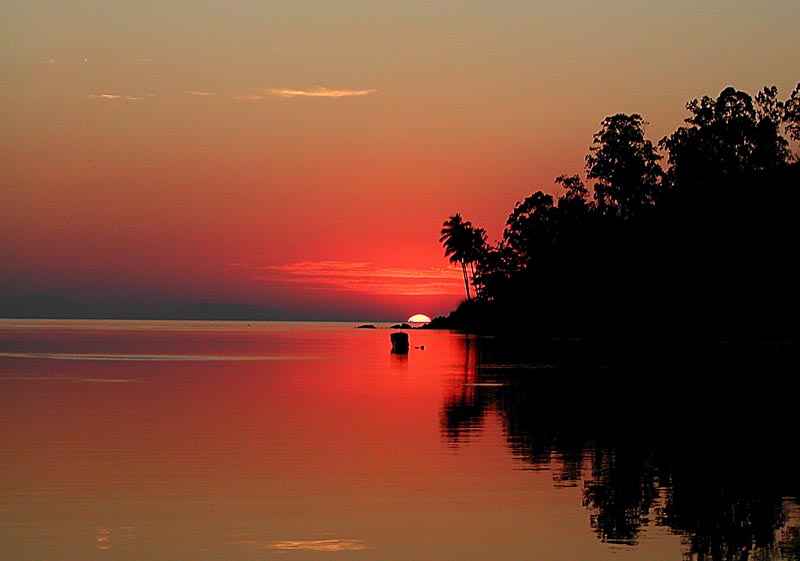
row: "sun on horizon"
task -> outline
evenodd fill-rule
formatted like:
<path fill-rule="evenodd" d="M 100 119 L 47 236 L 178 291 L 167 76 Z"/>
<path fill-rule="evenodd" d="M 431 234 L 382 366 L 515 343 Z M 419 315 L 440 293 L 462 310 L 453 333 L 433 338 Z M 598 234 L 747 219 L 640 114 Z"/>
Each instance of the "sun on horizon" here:
<path fill-rule="evenodd" d="M 408 318 L 407 322 L 412 325 L 419 325 L 426 324 L 431 322 L 431 318 L 423 313 L 418 313 Z"/>

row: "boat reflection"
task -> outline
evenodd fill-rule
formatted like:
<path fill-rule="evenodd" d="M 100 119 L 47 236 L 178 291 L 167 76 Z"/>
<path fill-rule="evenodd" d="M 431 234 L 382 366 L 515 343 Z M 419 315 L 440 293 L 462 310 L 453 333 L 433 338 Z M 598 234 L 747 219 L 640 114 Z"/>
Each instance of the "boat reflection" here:
<path fill-rule="evenodd" d="M 464 367 L 452 380 L 441 411 L 441 432 L 455 447 L 479 431 L 487 415 L 499 415 L 510 451 L 524 469 L 552 470 L 554 485 L 582 486 L 583 506 L 587 509 L 593 532 L 602 542 L 637 545 L 646 526 L 659 525 L 682 537 L 686 559 L 800 559 L 800 507 L 795 448 L 797 434 L 790 394 L 780 389 L 790 370 L 784 360 L 769 361 L 748 351 L 744 360 L 741 352 L 681 365 L 673 361 L 649 364 L 641 360 L 613 368 L 583 360 L 554 343 L 525 347 L 502 340 L 463 336 Z M 731 377 L 733 367 L 744 374 Z"/>

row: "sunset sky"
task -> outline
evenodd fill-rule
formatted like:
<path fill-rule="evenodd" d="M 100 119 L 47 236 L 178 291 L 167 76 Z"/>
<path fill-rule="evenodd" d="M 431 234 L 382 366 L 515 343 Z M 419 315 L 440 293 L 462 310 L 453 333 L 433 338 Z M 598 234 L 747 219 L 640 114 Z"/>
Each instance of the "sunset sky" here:
<path fill-rule="evenodd" d="M 437 238 L 443 221 L 456 211 L 497 239 L 514 204 L 536 190 L 555 191 L 555 176 L 582 172 L 585 154 L 603 118 L 618 112 L 641 114 L 648 123 L 647 137 L 655 142 L 682 124 L 685 102 L 732 86 L 753 94 L 766 85 L 776 85 L 783 100 L 800 80 L 800 4 L 797 0 L 745 1 L 609 1 L 603 2 L 355 0 L 234 1 L 4 0 L 0 6 L 0 309 L 26 302 L 32 294 L 68 298 L 102 314 L 111 310 L 156 312 L 198 302 L 259 305 L 286 319 L 402 320 L 419 311 L 431 316 L 449 313 L 464 296 L 460 273 L 448 264 Z"/>

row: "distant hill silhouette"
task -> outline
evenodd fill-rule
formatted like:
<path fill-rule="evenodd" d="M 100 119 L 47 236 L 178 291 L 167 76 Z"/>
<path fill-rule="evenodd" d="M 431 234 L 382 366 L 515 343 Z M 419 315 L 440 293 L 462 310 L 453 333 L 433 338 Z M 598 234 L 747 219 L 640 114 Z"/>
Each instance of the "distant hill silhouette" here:
<path fill-rule="evenodd" d="M 258 306 L 242 304 L 207 303 L 197 303 L 177 307 L 167 312 L 163 315 L 169 319 L 204 320 L 239 320 L 262 321 L 267 320 L 276 321 L 292 319 L 290 315 L 283 311 L 265 308 Z"/>
<path fill-rule="evenodd" d="M 44 293 L 32 293 L 34 294 L 8 295 L 0 296 L 0 317 L 11 318 L 36 318 L 40 319 L 55 318 L 67 318 L 82 319 L 90 317 L 93 311 L 75 299 L 62 296 Z"/>
<path fill-rule="evenodd" d="M 116 302 L 112 303 L 88 302 L 57 295 L 42 293 L 35 293 L 2 298 L 0 302 L 0 317 L 26 319 L 108 319 L 181 320 L 216 321 L 279 321 L 295 319 L 286 311 L 245 304 L 215 303 L 202 302 L 176 306 L 162 306 L 150 304 Z"/>

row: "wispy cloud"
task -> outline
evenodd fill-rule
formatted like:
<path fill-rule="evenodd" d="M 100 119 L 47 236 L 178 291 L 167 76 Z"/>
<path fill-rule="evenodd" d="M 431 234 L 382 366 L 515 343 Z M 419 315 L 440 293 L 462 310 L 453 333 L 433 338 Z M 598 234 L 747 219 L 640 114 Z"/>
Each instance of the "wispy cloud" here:
<path fill-rule="evenodd" d="M 135 63 L 133 64 L 149 63 L 155 60 L 151 57 L 140 57 L 132 59 L 97 59 L 88 57 L 65 59 L 51 57 L 41 62 L 49 65 L 66 64 L 122 64 Z"/>
<path fill-rule="evenodd" d="M 323 261 L 304 261 L 281 265 L 253 267 L 245 265 L 229 265 L 233 267 L 255 269 L 251 277 L 254 280 L 287 284 L 300 284 L 312 289 L 330 289 L 376 295 L 411 296 L 456 295 L 461 294 L 461 273 L 453 268 L 433 269 L 381 268 L 367 262 Z"/>
<path fill-rule="evenodd" d="M 250 91 L 225 93 L 219 95 L 230 98 L 236 101 L 248 102 L 268 100 L 278 98 L 288 99 L 295 98 L 334 98 L 357 97 L 365 96 L 373 94 L 379 91 L 378 89 L 356 90 L 332 89 L 321 87 L 310 89 L 294 89 L 282 88 L 258 89 Z M 185 90 L 184 94 L 192 96 L 202 96 L 207 97 L 216 96 L 217 94 L 212 92 L 197 90 Z"/>
<path fill-rule="evenodd" d="M 235 94 L 232 96 L 234 100 L 239 101 L 257 101 L 265 99 L 269 96 L 261 93 L 246 93 L 244 94 Z"/>
<path fill-rule="evenodd" d="M 273 542 L 267 545 L 267 549 L 286 551 L 293 550 L 323 552 L 356 551 L 368 549 L 368 547 L 362 540 L 332 539 L 322 539 L 320 540 L 297 540 Z"/>
<path fill-rule="evenodd" d="M 378 89 L 356 90 L 339 90 L 331 89 L 320 86 L 312 89 L 298 89 L 274 88 L 269 90 L 272 95 L 285 98 L 304 97 L 336 98 L 347 97 L 354 97 L 370 95 L 379 91 Z"/>
<path fill-rule="evenodd" d="M 271 550 L 280 552 L 299 551 L 325 553 L 335 552 L 358 551 L 370 549 L 369 545 L 364 540 L 356 539 L 328 538 L 300 540 L 285 540 L 265 542 L 249 532 L 236 531 L 231 534 L 230 539 L 220 544 L 226 546 L 235 545 L 258 551 Z"/>
<path fill-rule="evenodd" d="M 142 97 L 105 93 L 100 94 L 91 94 L 87 97 L 98 99 L 101 99 L 115 101 L 139 101 L 143 99 Z"/>
<path fill-rule="evenodd" d="M 52 65 L 61 64 L 88 64 L 94 62 L 88 58 L 76 59 L 62 59 L 50 58 L 43 61 L 44 64 Z"/>

